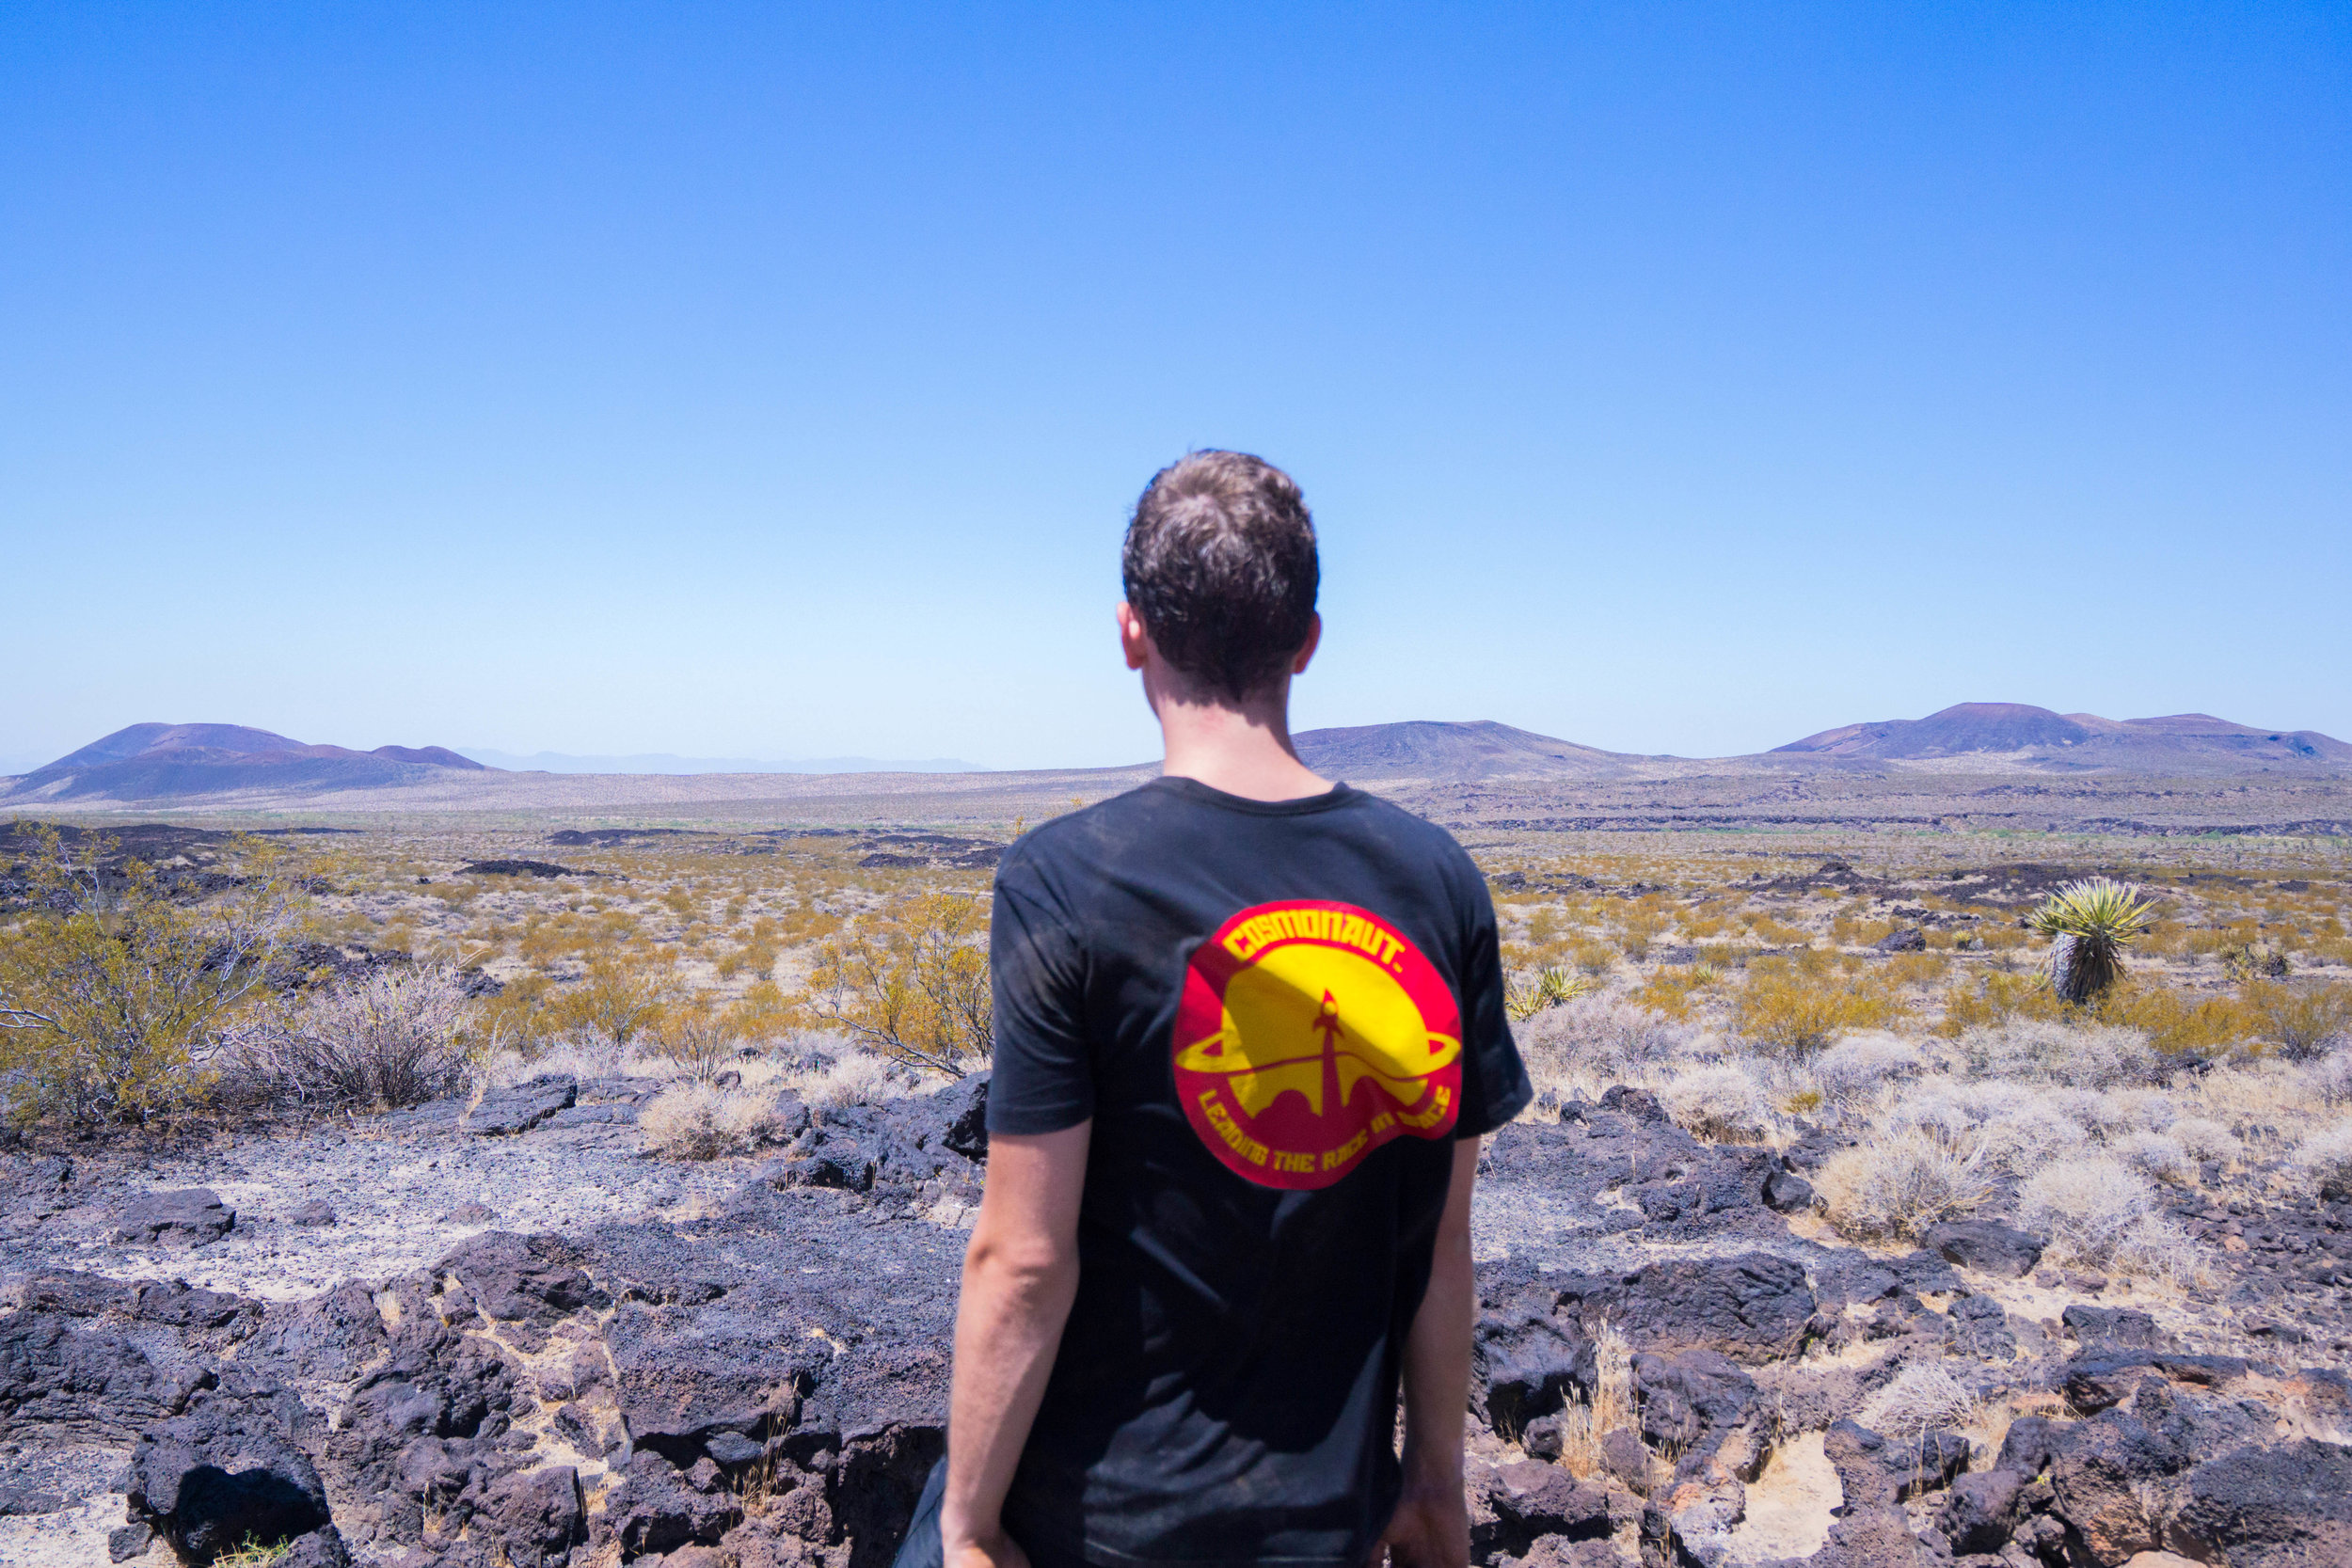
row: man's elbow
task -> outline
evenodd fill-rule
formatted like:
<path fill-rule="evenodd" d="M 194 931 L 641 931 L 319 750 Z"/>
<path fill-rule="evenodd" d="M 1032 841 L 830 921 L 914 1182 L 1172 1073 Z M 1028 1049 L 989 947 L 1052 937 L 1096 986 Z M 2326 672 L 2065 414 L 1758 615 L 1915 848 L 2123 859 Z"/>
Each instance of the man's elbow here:
<path fill-rule="evenodd" d="M 1025 1296 L 1051 1296 L 1073 1288 L 1079 1269 L 1075 1247 L 1056 1238 L 1032 1235 L 1013 1236 L 995 1234 L 983 1227 L 976 1231 L 966 1252 L 965 1268 L 968 1280 L 982 1281 Z"/>

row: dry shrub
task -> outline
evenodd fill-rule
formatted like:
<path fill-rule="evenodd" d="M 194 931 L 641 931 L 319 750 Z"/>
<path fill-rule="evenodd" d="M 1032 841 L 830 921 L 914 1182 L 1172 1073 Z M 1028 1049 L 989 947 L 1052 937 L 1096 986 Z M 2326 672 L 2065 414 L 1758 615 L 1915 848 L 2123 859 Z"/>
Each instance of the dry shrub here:
<path fill-rule="evenodd" d="M 1959 1037 L 1959 1049 L 1970 1070 L 1979 1076 L 2037 1079 L 2081 1087 L 2151 1084 L 2160 1077 L 2163 1066 L 2145 1035 L 2136 1030 L 2097 1023 L 2078 1023 L 2018 1015 L 2000 1024 L 1966 1029 Z"/>
<path fill-rule="evenodd" d="M 2325 1130 L 2306 1139 L 2296 1151 L 2296 1162 L 2312 1186 L 2323 1197 L 2338 1200 L 2352 1198 L 2352 1120 Z"/>
<path fill-rule="evenodd" d="M 1990 1195 L 1991 1184 L 1981 1172 L 1982 1155 L 1973 1140 L 1954 1141 L 1917 1129 L 1883 1135 L 1834 1156 L 1821 1169 L 1816 1180 L 1833 1224 L 1842 1234 L 1861 1239 L 1913 1238 L 1929 1224 L 1975 1210 Z"/>
<path fill-rule="evenodd" d="M 1971 1029 L 2002 1027 L 2019 1019 L 2055 1020 L 2065 1014 L 2065 1006 L 2040 977 L 2029 974 L 1989 972 L 1974 981 L 1961 980 L 1947 989 L 1945 1016 L 1939 1029 L 1948 1035 L 1960 1035 Z"/>
<path fill-rule="evenodd" d="M 2190 1117 L 2175 1120 L 2169 1130 L 2169 1133 L 2192 1158 L 2201 1161 L 2234 1159 L 2240 1151 L 2239 1142 L 2221 1122 L 2205 1117 Z"/>
<path fill-rule="evenodd" d="M 2128 1133 L 2112 1141 L 2110 1150 L 2125 1165 L 2153 1180 L 2170 1185 L 2185 1186 L 2195 1179 L 2195 1164 L 2180 1141 L 2167 1132 L 2141 1131 Z"/>
<path fill-rule="evenodd" d="M 2305 1076 L 2309 1093 L 2322 1104 L 2332 1108 L 2352 1103 L 2352 1050 L 2341 1050 L 2328 1055 L 2311 1067 Z"/>
<path fill-rule="evenodd" d="M 2243 987 L 2244 1003 L 2253 1019 L 2255 1036 L 2292 1061 L 2316 1060 L 2352 1040 L 2352 988 L 2341 984 L 2299 985 L 2256 980 Z"/>
<path fill-rule="evenodd" d="M 2227 996 L 2198 998 L 2161 985 L 2130 981 L 2117 987 L 2091 1010 L 2091 1016 L 2111 1026 L 2138 1030 L 2160 1053 L 2221 1053 L 2236 1048 L 2256 1033 L 2253 1016 L 2237 998 Z"/>
<path fill-rule="evenodd" d="M 638 1122 L 643 1147 L 649 1152 L 672 1159 L 707 1160 L 725 1155 L 751 1153 L 767 1140 L 774 1126 L 772 1094 L 722 1089 L 707 1083 L 685 1081 L 663 1090 L 641 1110 Z"/>
<path fill-rule="evenodd" d="M 955 892 L 920 892 L 867 917 L 819 948 L 807 989 L 818 1014 L 887 1057 L 959 1078 L 970 1069 L 970 1059 L 988 1053 L 992 1037 L 992 996 L 988 954 L 991 911 L 987 899 Z"/>
<path fill-rule="evenodd" d="M 328 1107 L 412 1105 L 459 1091 L 472 1072 L 465 1032 L 463 983 L 447 964 L 383 966 L 357 979 L 333 983 L 308 995 L 285 1017 L 256 1030 L 236 1045 L 225 1072 L 224 1087 L 240 1098 Z"/>
<path fill-rule="evenodd" d="M 1811 1065 L 1812 1077 L 1826 1100 L 1842 1106 L 1851 1106 L 1876 1094 L 1882 1085 L 1895 1079 L 1917 1074 L 1921 1065 L 1920 1053 L 1914 1045 L 1882 1030 L 1855 1033 L 1822 1051 Z"/>
<path fill-rule="evenodd" d="M 601 955 L 592 961 L 580 984 L 554 995 L 547 1008 L 557 1028 L 597 1035 L 620 1046 L 627 1046 L 643 1034 L 653 1031 L 675 994 L 675 976 L 669 966 L 633 954 Z"/>
<path fill-rule="evenodd" d="M 793 1085 L 796 1093 L 809 1105 L 821 1109 L 835 1109 L 863 1104 L 872 1104 L 906 1094 L 908 1086 L 892 1073 L 890 1064 L 870 1053 L 853 1051 L 812 1072 L 796 1076 Z"/>
<path fill-rule="evenodd" d="M 1772 1128 L 1771 1106 L 1762 1088 L 1743 1068 L 1724 1063 L 1677 1073 L 1658 1092 L 1660 1103 L 1676 1123 L 1694 1134 L 1712 1140 L 1752 1142 L 1763 1140 Z"/>
<path fill-rule="evenodd" d="M 2082 1126 L 2053 1106 L 2034 1104 L 1987 1119 L 1977 1134 L 1987 1164 L 2010 1175 L 2026 1176 L 2056 1160 L 2071 1157 L 2084 1149 L 2090 1140 Z"/>
<path fill-rule="evenodd" d="M 2157 1090 L 2125 1089 L 2072 1097 L 2076 1117 L 2095 1136 L 2109 1142 L 2141 1132 L 2164 1132 L 2177 1119 L 2177 1111 L 2169 1097 Z"/>
<path fill-rule="evenodd" d="M 1515 1037 L 1539 1088 L 1559 1092 L 1574 1083 L 1588 1079 L 1622 1080 L 1666 1057 L 1692 1038 L 1693 1031 L 1646 1011 L 1597 997 L 1585 997 L 1539 1012 L 1515 1031 Z"/>
<path fill-rule="evenodd" d="M 654 1038 L 660 1053 L 687 1075 L 697 1080 L 709 1080 L 740 1054 L 742 1036 L 736 1018 L 698 1007 L 673 1012 L 662 1019 Z"/>
<path fill-rule="evenodd" d="M 1732 1004 L 1732 1019 L 1741 1037 L 1761 1052 L 1783 1056 L 1809 1056 L 1823 1050 L 1848 1030 L 1885 1028 L 1901 1017 L 1900 1004 L 1882 982 L 1866 976 L 1834 977 L 1782 961 L 1760 961 L 1750 966 L 1747 979 Z"/>
<path fill-rule="evenodd" d="M 1919 1361 L 1902 1369 L 1891 1382 L 1867 1398 L 1856 1414 L 1856 1420 L 1865 1427 L 1902 1442 L 1915 1443 L 1931 1432 L 1963 1428 L 1972 1419 L 1979 1403 L 1974 1391 L 1943 1365 Z"/>
<path fill-rule="evenodd" d="M 2109 1268 L 2123 1273 L 2174 1278 L 2195 1266 L 2183 1235 L 2156 1213 L 2157 1198 L 2148 1180 L 2111 1155 L 2092 1155 L 2061 1162 L 2029 1176 L 2021 1192 L 2018 1212 L 2020 1226 L 2050 1236 L 2056 1260 Z"/>
<path fill-rule="evenodd" d="M 1588 1402 L 1569 1401 L 1561 1417 L 1563 1446 L 1561 1464 L 1581 1480 L 1603 1469 L 1601 1440 L 1612 1431 L 1634 1426 L 1629 1345 L 1614 1324 L 1603 1323 L 1596 1333 L 1597 1380 Z"/>

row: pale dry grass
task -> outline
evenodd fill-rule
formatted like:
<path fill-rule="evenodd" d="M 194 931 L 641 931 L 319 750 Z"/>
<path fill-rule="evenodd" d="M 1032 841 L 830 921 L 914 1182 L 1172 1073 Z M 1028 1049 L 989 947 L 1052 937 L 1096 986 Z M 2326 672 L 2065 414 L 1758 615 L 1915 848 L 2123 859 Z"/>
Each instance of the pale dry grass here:
<path fill-rule="evenodd" d="M 2120 1163 L 2153 1180 L 2174 1186 L 2186 1186 L 2197 1179 L 2194 1161 L 2179 1139 L 2169 1132 L 2143 1131 L 2125 1134 L 2110 1143 L 2110 1151 Z"/>
<path fill-rule="evenodd" d="M 2039 1079 L 2082 1088 L 2105 1088 L 2151 1083 L 2160 1075 L 2164 1065 L 2144 1033 L 2134 1029 L 2019 1017 L 1998 1025 L 1969 1029 L 1961 1036 L 1957 1047 L 1971 1071 L 1980 1077 Z"/>
<path fill-rule="evenodd" d="M 2193 1245 L 2177 1227 L 2158 1213 L 2157 1196 L 2149 1180 L 2112 1155 L 2094 1154 L 2063 1161 L 2031 1176 L 2021 1190 L 2017 1221 L 2023 1227 L 2051 1236 L 2051 1260 L 2111 1270 L 2119 1274 L 2176 1282 L 2196 1273 L 2198 1266 Z"/>
<path fill-rule="evenodd" d="M 1596 1336 L 1597 1372 L 1590 1402 L 1570 1401 L 1561 1418 L 1563 1444 L 1560 1463 L 1580 1479 L 1588 1478 L 1602 1468 L 1601 1441 L 1610 1432 L 1634 1425 L 1629 1344 L 1613 1324 L 1603 1323 Z"/>
<path fill-rule="evenodd" d="M 789 1087 L 812 1108 L 835 1109 L 860 1104 L 871 1104 L 907 1093 L 906 1085 L 891 1073 L 889 1065 L 879 1057 L 863 1052 L 849 1053 L 817 1070 L 788 1077 Z"/>
<path fill-rule="evenodd" d="M 1930 1432 L 1963 1428 L 1974 1419 L 1979 1402 L 1973 1389 L 1941 1364 L 1920 1362 L 1904 1368 L 1894 1380 L 1866 1399 L 1855 1418 L 1860 1425 L 1899 1441 L 1915 1443 Z"/>
<path fill-rule="evenodd" d="M 1758 1142 L 1768 1137 L 1774 1127 L 1772 1110 L 1765 1092 L 1754 1076 L 1741 1066 L 1726 1063 L 1669 1074 L 1657 1091 L 1661 1107 L 1676 1123 L 1697 1136 L 1718 1141 Z"/>
<path fill-rule="evenodd" d="M 2352 1120 L 2327 1128 L 2306 1139 L 2296 1150 L 2296 1163 L 2313 1191 L 2328 1198 L 2352 1197 Z"/>
<path fill-rule="evenodd" d="M 774 1129 L 772 1091 L 723 1089 L 706 1082 L 688 1079 L 666 1087 L 641 1110 L 637 1122 L 644 1149 L 668 1159 L 701 1160 L 751 1153 L 768 1141 Z"/>
<path fill-rule="evenodd" d="M 1953 1141 L 1923 1130 L 1916 1129 L 1880 1136 L 1833 1156 L 1814 1180 L 1834 1227 L 1847 1237 L 1867 1240 L 1910 1239 L 1930 1224 L 1973 1211 L 1990 1196 L 1992 1185 L 1981 1169 L 1982 1154 L 1972 1141 Z"/>

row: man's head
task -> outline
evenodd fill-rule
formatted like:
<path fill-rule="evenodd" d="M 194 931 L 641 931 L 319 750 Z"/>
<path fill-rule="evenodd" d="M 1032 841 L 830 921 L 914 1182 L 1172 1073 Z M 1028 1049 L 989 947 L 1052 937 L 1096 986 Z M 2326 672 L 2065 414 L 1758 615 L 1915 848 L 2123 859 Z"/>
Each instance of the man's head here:
<path fill-rule="evenodd" d="M 1315 633 L 1319 565 L 1312 522 L 1299 488 L 1285 473 L 1255 456 L 1220 450 L 1192 453 L 1156 474 L 1137 502 L 1122 548 L 1122 573 L 1126 598 L 1163 659 L 1205 695 L 1239 704 L 1274 687 L 1297 668 Z"/>

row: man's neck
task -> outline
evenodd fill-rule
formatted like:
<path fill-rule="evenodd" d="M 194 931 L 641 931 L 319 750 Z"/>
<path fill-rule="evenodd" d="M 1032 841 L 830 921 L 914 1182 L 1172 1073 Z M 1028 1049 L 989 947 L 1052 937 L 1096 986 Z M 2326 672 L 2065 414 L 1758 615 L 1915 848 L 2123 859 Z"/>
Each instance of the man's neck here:
<path fill-rule="evenodd" d="M 1155 705 L 1165 742 L 1164 776 L 1189 778 L 1230 795 L 1261 801 L 1292 800 L 1327 793 L 1334 786 L 1298 760 L 1287 730 L 1286 690 L 1272 700 L 1235 706 L 1165 699 Z"/>

